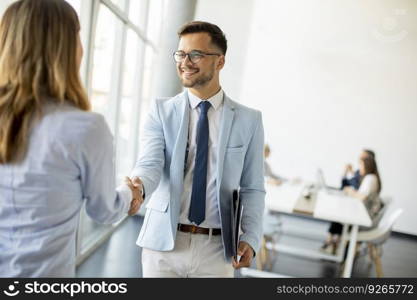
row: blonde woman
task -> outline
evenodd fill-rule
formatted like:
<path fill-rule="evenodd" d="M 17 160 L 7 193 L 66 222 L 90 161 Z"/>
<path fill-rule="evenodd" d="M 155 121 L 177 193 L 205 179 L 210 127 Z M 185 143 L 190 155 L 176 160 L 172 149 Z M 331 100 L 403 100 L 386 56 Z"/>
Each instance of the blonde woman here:
<path fill-rule="evenodd" d="M 102 116 L 89 112 L 90 106 L 79 78 L 82 49 L 79 37 L 79 22 L 76 14 L 70 5 L 63 0 L 21 0 L 12 4 L 5 12 L 0 25 L 0 263 L 0 277 L 70 277 L 75 275 L 75 242 L 79 213 L 84 201 L 88 215 L 98 222 L 111 223 L 121 219 L 126 213 L 135 214 L 141 203 L 141 191 L 134 188 L 129 181 L 115 190 L 112 136 Z"/>

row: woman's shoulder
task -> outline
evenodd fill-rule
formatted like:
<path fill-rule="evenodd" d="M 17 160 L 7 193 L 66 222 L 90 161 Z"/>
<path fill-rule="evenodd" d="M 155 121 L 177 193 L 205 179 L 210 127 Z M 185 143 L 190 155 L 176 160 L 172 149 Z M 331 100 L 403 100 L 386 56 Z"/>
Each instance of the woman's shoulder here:
<path fill-rule="evenodd" d="M 369 174 L 365 175 L 362 181 L 361 185 L 364 185 L 368 187 L 372 187 L 377 188 L 378 184 L 379 184 L 377 176 L 374 174 Z"/>
<path fill-rule="evenodd" d="M 41 126 L 47 129 L 49 133 L 55 132 L 61 135 L 67 136 L 68 138 L 73 137 L 79 138 L 104 134 L 108 132 L 108 128 L 105 120 L 103 116 L 97 113 L 88 111 L 84 111 L 69 104 L 50 104 L 45 107 L 41 122 Z"/>
<path fill-rule="evenodd" d="M 369 181 L 377 181 L 377 176 L 374 174 L 368 174 L 364 176 L 363 180 L 366 181 L 364 180 Z"/>
<path fill-rule="evenodd" d="M 89 111 L 84 111 L 70 104 L 65 103 L 63 104 L 50 104 L 46 105 L 44 110 L 42 119 L 46 122 L 53 122 L 57 125 L 60 124 L 71 125 L 75 127 L 82 127 L 80 128 L 102 126 L 105 122 L 104 117 L 97 113 Z"/>

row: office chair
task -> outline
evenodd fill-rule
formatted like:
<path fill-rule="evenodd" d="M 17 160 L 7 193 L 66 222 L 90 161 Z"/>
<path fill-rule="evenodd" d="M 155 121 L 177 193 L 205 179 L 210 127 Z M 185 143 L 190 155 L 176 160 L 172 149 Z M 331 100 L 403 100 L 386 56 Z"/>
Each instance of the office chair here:
<path fill-rule="evenodd" d="M 274 253 L 270 254 L 266 246 L 267 242 L 277 243 L 282 233 L 282 222 L 281 213 L 271 212 L 265 209 L 264 216 L 264 225 L 263 223 L 264 231 L 260 248 L 259 255 L 257 255 L 256 264 L 258 270 L 270 270 L 272 267 L 274 259 Z"/>
<path fill-rule="evenodd" d="M 391 233 L 393 226 L 404 210 L 399 208 L 389 211 L 384 209 L 384 213 L 381 219 L 376 228 L 368 230 L 359 230 L 357 238 L 357 242 L 362 242 L 367 243 L 368 248 L 367 248 L 370 258 L 375 265 L 377 277 L 383 277 L 383 273 L 381 261 L 382 251 L 382 246 L 389 237 Z"/>

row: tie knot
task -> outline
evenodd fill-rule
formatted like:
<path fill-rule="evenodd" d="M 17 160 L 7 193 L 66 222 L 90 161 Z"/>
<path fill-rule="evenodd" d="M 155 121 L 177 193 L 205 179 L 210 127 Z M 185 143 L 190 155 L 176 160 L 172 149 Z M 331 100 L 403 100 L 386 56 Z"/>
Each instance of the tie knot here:
<path fill-rule="evenodd" d="M 210 102 L 208 101 L 201 101 L 199 105 L 200 107 L 201 113 L 206 114 L 207 114 L 208 111 L 211 106 Z"/>

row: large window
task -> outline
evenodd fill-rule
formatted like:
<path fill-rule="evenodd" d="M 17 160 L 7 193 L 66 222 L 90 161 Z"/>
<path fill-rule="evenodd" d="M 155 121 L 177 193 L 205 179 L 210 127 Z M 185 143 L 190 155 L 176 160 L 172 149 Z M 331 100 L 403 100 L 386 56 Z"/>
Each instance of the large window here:
<path fill-rule="evenodd" d="M 138 140 L 141 110 L 150 100 L 150 88 L 152 84 L 153 59 L 156 51 L 163 17 L 164 0 L 97 0 L 89 1 L 71 0 L 70 2 L 80 15 L 82 23 L 82 33 L 85 51 L 84 64 L 84 76 L 94 111 L 103 114 L 114 136 L 116 172 L 116 184 L 120 184 L 125 176 L 129 175 L 134 165 L 138 149 Z M 80 225 L 78 235 L 78 260 L 81 261 L 111 233 L 118 224 L 104 225 L 94 223 L 83 210 L 80 220 Z"/>
<path fill-rule="evenodd" d="M 148 105 L 152 83 L 153 61 L 156 51 L 164 12 L 165 0 L 66 0 L 78 13 L 81 23 L 81 38 L 84 50 L 84 56 L 81 68 L 81 75 L 88 92 L 94 111 L 103 114 L 114 136 L 116 172 L 116 184 L 120 184 L 123 177 L 129 175 L 133 167 L 137 155 L 140 118 L 142 109 Z M 81 214 L 77 240 L 77 257 L 78 263 L 95 249 L 113 231 L 117 224 L 109 225 L 101 225 L 91 220 L 83 210 Z M 0 15 L 14 0 L 0 0 Z"/>

